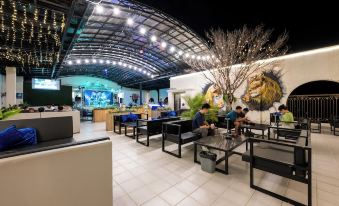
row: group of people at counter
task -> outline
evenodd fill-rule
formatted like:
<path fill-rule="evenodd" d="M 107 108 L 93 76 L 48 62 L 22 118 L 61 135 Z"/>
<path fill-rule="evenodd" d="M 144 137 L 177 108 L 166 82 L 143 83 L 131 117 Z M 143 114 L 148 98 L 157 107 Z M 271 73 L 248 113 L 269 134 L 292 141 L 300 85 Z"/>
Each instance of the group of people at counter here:
<path fill-rule="evenodd" d="M 198 133 L 203 137 L 214 134 L 215 124 L 209 124 L 205 119 L 205 114 L 207 114 L 211 106 L 207 103 L 204 103 L 201 108 L 195 115 L 193 119 L 192 124 L 193 132 Z M 247 116 L 248 111 L 249 113 L 249 108 L 243 108 L 240 106 L 236 106 L 235 110 L 230 111 L 226 116 L 225 121 L 228 120 L 230 128 L 235 128 L 235 138 L 241 134 L 241 126 L 244 124 L 252 123 Z M 282 127 L 292 127 L 294 120 L 293 114 L 289 111 L 287 106 L 281 104 L 278 108 L 279 113 L 277 115 L 282 123 L 283 123 Z"/>

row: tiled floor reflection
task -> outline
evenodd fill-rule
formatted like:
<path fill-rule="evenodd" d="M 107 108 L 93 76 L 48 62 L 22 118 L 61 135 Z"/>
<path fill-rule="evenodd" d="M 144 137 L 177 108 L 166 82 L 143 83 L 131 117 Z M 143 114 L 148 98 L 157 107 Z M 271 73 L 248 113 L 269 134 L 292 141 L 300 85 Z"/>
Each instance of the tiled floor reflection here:
<path fill-rule="evenodd" d="M 183 150 L 183 158 L 179 159 L 162 152 L 160 137 L 150 140 L 150 147 L 146 147 L 123 135 L 117 135 L 110 132 L 105 132 L 105 123 L 96 123 L 86 122 L 81 124 L 81 133 L 76 135 L 77 138 L 108 136 L 112 139 L 113 145 L 113 192 L 114 206 L 132 206 L 136 205 L 151 206 L 165 206 L 169 205 L 188 206 L 242 206 L 251 206 L 255 205 L 262 206 L 289 205 L 274 198 L 253 190 L 249 186 L 249 165 L 241 160 L 240 156 L 233 156 L 230 160 L 230 175 L 225 175 L 218 173 L 211 174 L 201 171 L 199 165 L 193 163 L 193 154 L 192 145 L 185 146 Z M 339 138 L 325 131 L 323 135 L 312 133 L 313 157 L 313 205 L 322 206 L 339 205 Z M 256 171 L 256 183 L 272 191 L 280 193 L 297 200 L 306 203 L 306 185 L 269 174 L 266 174 Z"/>

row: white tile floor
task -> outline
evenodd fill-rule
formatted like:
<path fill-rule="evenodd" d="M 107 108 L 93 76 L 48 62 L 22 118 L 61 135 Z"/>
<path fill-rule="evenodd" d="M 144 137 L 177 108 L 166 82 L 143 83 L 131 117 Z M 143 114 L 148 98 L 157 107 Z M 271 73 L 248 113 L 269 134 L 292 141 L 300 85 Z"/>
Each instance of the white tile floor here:
<path fill-rule="evenodd" d="M 249 188 L 249 165 L 242 161 L 240 156 L 232 156 L 230 160 L 230 176 L 219 173 L 208 174 L 200 170 L 200 166 L 193 163 L 193 156 L 192 145 L 185 146 L 183 150 L 183 158 L 179 159 L 162 152 L 160 137 L 150 140 L 150 147 L 146 147 L 123 135 L 117 135 L 110 132 L 106 132 L 104 123 L 96 123 L 86 122 L 81 124 L 81 133 L 76 135 L 77 138 L 83 138 L 109 136 L 113 143 L 113 196 L 114 206 L 132 206 L 136 205 L 151 206 L 166 206 L 170 205 L 187 206 L 225 206 L 229 205 L 236 206 L 244 205 L 248 206 L 257 205 L 263 206 L 288 205 L 276 199 Z M 313 205 L 322 206 L 339 205 L 339 138 L 327 132 L 320 134 L 312 133 L 313 159 Z M 306 185 L 273 175 L 256 172 L 256 178 L 257 184 L 276 192 L 306 203 Z"/>

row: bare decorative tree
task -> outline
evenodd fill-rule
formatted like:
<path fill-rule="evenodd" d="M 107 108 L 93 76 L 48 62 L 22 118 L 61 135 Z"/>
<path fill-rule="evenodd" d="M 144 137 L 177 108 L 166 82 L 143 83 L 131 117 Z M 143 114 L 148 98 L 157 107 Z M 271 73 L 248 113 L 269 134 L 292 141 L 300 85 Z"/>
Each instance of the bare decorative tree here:
<path fill-rule="evenodd" d="M 190 55 L 188 54 L 184 55 L 185 62 L 189 64 L 194 71 L 208 71 L 203 73 L 208 80 L 213 83 L 215 87 L 221 91 L 227 104 L 229 104 L 235 99 L 234 94 L 239 87 L 253 74 L 263 69 L 277 64 L 277 61 L 264 61 L 262 60 L 286 54 L 287 50 L 286 43 L 289 36 L 285 33 L 281 34 L 273 42 L 271 38 L 273 30 L 265 30 L 263 25 L 261 25 L 251 29 L 246 26 L 240 29 L 232 31 L 224 31 L 220 29 L 212 29 L 206 33 L 208 39 L 211 44 L 207 55 L 201 56 Z"/>

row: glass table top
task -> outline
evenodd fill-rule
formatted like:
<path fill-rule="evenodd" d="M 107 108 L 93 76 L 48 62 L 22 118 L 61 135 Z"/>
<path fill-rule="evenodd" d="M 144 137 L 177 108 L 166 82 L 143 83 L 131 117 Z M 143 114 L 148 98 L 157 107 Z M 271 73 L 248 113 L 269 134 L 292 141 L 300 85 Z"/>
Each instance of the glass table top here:
<path fill-rule="evenodd" d="M 237 137 L 233 137 L 229 135 L 228 136 L 226 132 L 225 133 L 221 133 L 217 134 L 214 136 L 208 136 L 195 141 L 195 143 L 199 145 L 204 146 L 215 149 L 225 151 L 231 151 L 233 150 L 248 140 L 248 137 L 246 137 L 243 135 Z"/>

